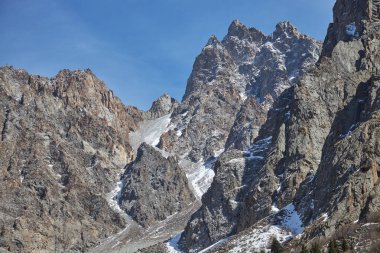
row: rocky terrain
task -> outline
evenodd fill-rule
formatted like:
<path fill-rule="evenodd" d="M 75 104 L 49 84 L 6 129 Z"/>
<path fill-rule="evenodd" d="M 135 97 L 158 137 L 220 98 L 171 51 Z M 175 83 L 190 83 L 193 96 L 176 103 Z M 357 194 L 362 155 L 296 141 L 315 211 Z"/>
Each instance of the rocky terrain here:
<path fill-rule="evenodd" d="M 1 154 L 3 182 L 1 214 L 1 249 L 12 251 L 60 251 L 71 252 L 84 251 L 123 228 L 123 238 L 134 233 L 152 235 L 151 229 L 168 219 L 168 229 L 160 240 L 167 238 L 181 227 L 170 225 L 169 220 L 182 220 L 182 228 L 193 211 L 199 204 L 199 200 L 209 187 L 215 173 L 226 168 L 216 158 L 225 150 L 235 148 L 244 150 L 251 146 L 266 118 L 266 113 L 283 90 L 295 84 L 301 74 L 315 63 L 320 50 L 318 42 L 300 33 L 288 21 L 278 24 L 274 33 L 268 36 L 253 28 L 248 28 L 235 19 L 231 25 L 225 38 L 221 42 L 213 35 L 196 60 L 183 101 L 179 103 L 167 95 L 160 97 L 147 112 L 123 105 L 91 71 L 72 71 L 64 70 L 52 78 L 30 75 L 25 71 L 6 66 L 1 68 L 2 136 Z M 245 155 L 241 152 L 230 151 L 234 154 Z M 103 241 L 111 244 L 112 239 Z M 141 238 L 133 237 L 136 242 Z"/>
<path fill-rule="evenodd" d="M 161 153 L 148 144 L 144 143 L 138 149 L 136 159 L 126 167 L 123 177 L 123 186 L 120 193 L 119 202 L 120 208 L 141 225 L 146 227 L 157 221 L 164 220 L 168 217 L 187 208 L 196 199 L 188 186 L 186 175 L 179 165 L 177 159 L 173 157 L 164 158 Z"/>
<path fill-rule="evenodd" d="M 365 244 L 369 231 L 376 234 L 378 221 L 369 221 L 380 212 L 380 134 L 379 105 L 380 71 L 380 1 L 337 0 L 334 9 L 334 18 L 323 45 L 300 32 L 289 22 L 280 22 L 269 36 L 234 19 L 222 41 L 212 35 L 196 59 L 181 103 L 166 95 L 159 97 L 147 112 L 123 105 L 91 71 L 63 71 L 49 79 L 6 66 L 0 69 L 1 120 L 2 124 L 0 153 L 1 173 L 0 250 L 14 252 L 84 252 L 91 248 L 92 252 L 255 252 L 267 249 L 274 236 L 289 250 L 299 250 L 301 245 L 319 241 L 325 247 L 331 238 L 343 239 L 337 234 L 347 228 L 354 252 L 369 252 L 377 247 L 375 238 Z"/>
<path fill-rule="evenodd" d="M 303 232 L 300 237 L 306 241 L 316 236 L 329 237 L 341 226 L 365 219 L 370 215 L 379 212 L 379 175 L 377 143 L 377 89 L 379 61 L 378 49 L 379 27 L 377 10 L 380 4 L 376 1 L 337 1 L 334 10 L 334 23 L 330 25 L 318 65 L 303 76 L 295 87 L 289 89 L 279 97 L 268 114 L 268 120 L 262 127 L 253 147 L 258 147 L 263 154 L 258 155 L 254 150 L 250 149 L 239 173 L 246 173 L 243 181 L 238 176 L 236 188 L 241 188 L 231 195 L 230 186 L 225 183 L 219 192 L 226 192 L 221 197 L 216 194 L 214 199 L 202 198 L 202 208 L 193 216 L 180 240 L 180 246 L 188 251 L 195 252 L 231 235 L 249 228 L 259 228 L 259 223 L 263 218 L 267 219 L 265 225 L 286 228 L 280 218 L 276 219 L 269 218 L 292 205 L 297 216 L 302 222 L 299 231 L 293 230 L 291 237 Z M 230 206 L 214 205 L 213 201 L 218 199 L 236 201 L 237 217 L 230 214 Z M 229 171 L 215 175 L 214 183 L 228 176 Z M 231 227 L 224 230 L 219 228 L 226 222 Z M 220 187 L 213 184 L 207 194 Z M 231 157 L 231 162 L 240 159 L 240 155 Z M 275 234 L 281 238 L 280 233 Z M 219 233 L 214 233 L 215 228 Z"/>
<path fill-rule="evenodd" d="M 123 228 L 126 224 L 123 218 L 109 206 L 106 196 L 115 186 L 116 179 L 121 170 L 133 157 L 133 151 L 128 140 L 129 131 L 136 129 L 138 122 L 142 120 L 142 112 L 133 107 L 125 107 L 91 71 L 73 71 L 63 70 L 51 79 L 29 74 L 25 71 L 6 66 L 0 69 L 0 118 L 1 122 L 0 167 L 0 248 L 12 252 L 78 252 L 93 247 L 100 238 L 105 238 Z"/>
<path fill-rule="evenodd" d="M 188 80 L 182 103 L 173 112 L 171 118 L 172 129 L 166 133 L 162 135 L 158 147 L 168 152 L 173 153 L 190 162 L 196 163 L 218 156 L 225 148 L 227 139 L 229 138 L 227 147 L 235 144 L 243 148 L 251 145 L 266 117 L 266 113 L 276 98 L 287 88 L 295 84 L 301 74 L 307 70 L 317 61 L 320 51 L 320 46 L 318 42 L 302 34 L 288 22 L 283 22 L 278 24 L 274 33 L 270 35 L 266 35 L 254 28 L 248 28 L 237 20 L 233 20 L 228 30 L 228 33 L 221 42 L 213 35 L 195 61 L 192 72 Z M 251 133 L 251 137 L 242 137 L 247 135 L 242 133 Z M 235 126 L 230 133 L 235 121 Z"/>

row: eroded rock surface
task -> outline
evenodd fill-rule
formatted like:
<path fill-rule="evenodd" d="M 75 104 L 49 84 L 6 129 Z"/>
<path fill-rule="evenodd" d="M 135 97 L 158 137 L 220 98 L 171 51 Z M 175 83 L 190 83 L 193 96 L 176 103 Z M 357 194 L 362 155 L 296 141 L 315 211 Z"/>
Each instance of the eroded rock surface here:
<path fill-rule="evenodd" d="M 145 143 L 143 143 L 138 150 L 136 159 L 125 168 L 125 172 L 123 176 L 123 186 L 120 197 L 120 207 L 142 226 L 146 227 L 158 221 L 162 221 L 174 214 L 188 208 L 195 198 L 189 187 L 186 175 L 180 167 L 176 158 L 171 156 L 167 158 L 163 157 L 159 151 Z"/>
<path fill-rule="evenodd" d="M 238 200 L 238 217 L 234 218 L 230 215 L 228 206 L 213 205 L 211 199 L 203 198 L 201 210 L 189 223 L 180 241 L 182 249 L 193 252 L 210 245 L 227 236 L 254 226 L 258 221 L 291 204 L 295 205 L 295 210 L 299 213 L 305 227 L 310 226 L 303 235 L 306 240 L 318 235 L 330 235 L 343 224 L 348 224 L 380 211 L 378 144 L 378 113 L 377 100 L 379 77 L 379 41 L 380 32 L 377 14 L 378 1 L 340 1 L 336 2 L 334 9 L 334 23 L 330 25 L 329 31 L 324 44 L 322 55 L 317 66 L 301 77 L 296 86 L 282 93 L 276 100 L 266 122 L 261 128 L 252 148 L 259 147 L 263 153 L 258 155 L 252 149 L 246 158 L 245 173 L 241 184 L 236 186 L 243 189 L 231 194 L 223 193 L 217 198 L 222 200 L 231 199 Z M 215 221 L 228 221 L 232 226 L 227 229 L 220 229 Z M 205 196 L 218 188 L 213 184 Z M 218 181 L 225 176 L 217 174 L 214 180 Z M 220 233 L 208 233 L 217 228 Z M 240 157 L 231 157 L 231 161 Z M 262 145 L 263 140 L 267 140 L 266 144 Z"/>
<path fill-rule="evenodd" d="M 49 251 L 70 252 L 83 251 L 92 246 L 101 238 L 107 237 L 125 226 L 125 220 L 108 205 L 106 196 L 114 188 L 118 173 L 132 157 L 132 150 L 128 140 L 129 131 L 135 128 L 138 121 L 142 119 L 142 113 L 135 108 L 124 106 L 91 71 L 73 71 L 63 70 L 56 76 L 50 79 L 29 74 L 25 71 L 6 66 L 0 69 L 0 104 L 1 137 L 0 148 L 0 203 L 0 248 L 13 252 Z"/>

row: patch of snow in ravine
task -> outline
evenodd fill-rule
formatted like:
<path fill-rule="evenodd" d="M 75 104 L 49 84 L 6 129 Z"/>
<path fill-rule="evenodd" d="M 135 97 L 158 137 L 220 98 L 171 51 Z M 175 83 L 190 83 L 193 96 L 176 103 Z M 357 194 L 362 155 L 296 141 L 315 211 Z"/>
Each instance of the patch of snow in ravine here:
<path fill-rule="evenodd" d="M 285 212 L 285 214 L 282 224 L 285 228 L 287 228 L 291 229 L 292 233 L 295 235 L 297 235 L 303 232 L 304 230 L 303 224 L 301 220 L 300 216 L 296 210 L 293 204 L 290 204 L 281 210 Z"/>
<path fill-rule="evenodd" d="M 192 187 L 197 198 L 200 199 L 203 195 L 208 189 L 211 185 L 212 182 L 215 175 L 215 173 L 212 168 L 212 163 L 206 162 L 205 164 L 202 159 L 201 161 L 197 163 L 199 164 L 197 169 L 196 169 L 191 173 L 187 175 L 187 177 L 192 186 Z"/>
<path fill-rule="evenodd" d="M 350 23 L 350 24 L 346 26 L 346 34 L 349 36 L 356 37 L 358 36 L 357 29 L 355 22 L 354 22 Z"/>
<path fill-rule="evenodd" d="M 159 143 L 160 138 L 162 134 L 168 130 L 168 126 L 171 120 L 171 114 L 168 114 L 164 116 L 154 120 L 148 120 L 144 121 L 140 124 L 138 129 L 134 132 L 130 133 L 130 141 L 133 148 L 136 151 L 140 145 L 144 142 L 154 147 L 155 146 Z"/>
<path fill-rule="evenodd" d="M 223 239 L 219 241 L 204 249 L 198 252 L 201 253 L 206 253 L 211 251 L 224 243 L 230 239 L 228 238 L 224 238 L 226 239 Z"/>
<path fill-rule="evenodd" d="M 120 208 L 119 204 L 119 200 L 121 196 L 121 191 L 123 184 L 123 182 L 121 178 L 120 179 L 117 183 L 115 188 L 109 193 L 107 194 L 106 199 L 109 205 L 113 210 L 121 215 L 124 219 L 128 220 L 128 215 Z"/>
<path fill-rule="evenodd" d="M 171 238 L 165 245 L 166 245 L 167 251 L 169 253 L 181 253 L 181 252 L 178 246 L 178 243 L 180 239 L 181 235 L 181 233 L 179 233 Z"/>

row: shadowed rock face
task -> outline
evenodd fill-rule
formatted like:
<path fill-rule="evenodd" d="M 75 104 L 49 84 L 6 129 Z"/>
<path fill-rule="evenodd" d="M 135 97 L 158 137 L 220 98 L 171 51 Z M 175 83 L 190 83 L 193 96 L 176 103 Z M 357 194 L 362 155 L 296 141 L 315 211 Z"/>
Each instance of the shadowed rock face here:
<path fill-rule="evenodd" d="M 94 245 L 98 239 L 107 237 L 125 226 L 124 220 L 108 206 L 105 196 L 114 188 L 117 174 L 132 158 L 132 150 L 128 142 L 128 132 L 136 127 L 136 123 L 142 119 L 142 113 L 137 109 L 125 106 L 90 71 L 62 71 L 56 76 L 50 79 L 31 75 L 24 71 L 3 66 L 0 70 L 0 114 L 1 130 L 0 153 L 0 238 L 0 248 L 15 252 L 43 251 L 58 252 L 82 251 Z"/>
<path fill-rule="evenodd" d="M 162 221 L 170 216 L 187 208 L 196 199 L 189 188 L 185 172 L 179 166 L 176 158 L 171 156 L 165 159 L 158 150 L 144 143 L 138 149 L 136 160 L 125 167 L 125 172 L 123 176 L 123 187 L 121 191 L 120 202 L 120 207 L 136 221 L 141 225 L 146 227 L 157 221 Z"/>

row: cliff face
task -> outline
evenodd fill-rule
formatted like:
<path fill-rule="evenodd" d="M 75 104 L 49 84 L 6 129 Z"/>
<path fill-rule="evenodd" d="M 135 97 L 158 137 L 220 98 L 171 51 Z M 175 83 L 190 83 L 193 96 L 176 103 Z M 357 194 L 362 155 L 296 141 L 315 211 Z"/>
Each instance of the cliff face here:
<path fill-rule="evenodd" d="M 307 239 L 322 235 L 329 236 L 342 225 L 360 221 L 372 214 L 380 211 L 378 133 L 378 109 L 377 104 L 379 72 L 379 36 L 378 1 L 342 1 L 336 1 L 334 9 L 334 22 L 330 26 L 318 65 L 310 71 L 302 76 L 296 86 L 282 93 L 268 114 L 268 118 L 243 162 L 239 174 L 244 173 L 243 177 L 236 177 L 235 189 L 240 189 L 231 195 L 228 183 L 221 187 L 222 196 L 215 195 L 215 199 L 203 197 L 201 209 L 193 216 L 181 238 L 180 244 L 183 249 L 194 252 L 227 236 L 251 227 L 256 227 L 261 219 L 276 216 L 289 209 L 289 205 L 293 206 L 302 222 L 302 228 L 295 235 L 303 231 L 302 238 Z M 213 205 L 216 199 L 230 200 L 235 203 L 234 212 L 239 215 L 230 215 L 228 205 Z M 230 227 L 217 234 L 209 232 L 227 220 Z M 222 180 L 231 172 L 216 173 L 215 182 Z M 230 163 L 241 158 L 241 154 L 230 157 Z M 205 196 L 216 190 L 218 186 L 213 184 Z"/>
<path fill-rule="evenodd" d="M 225 143 L 229 137 L 228 147 L 239 141 L 236 145 L 241 148 L 245 148 L 252 144 L 253 138 L 257 136 L 258 129 L 265 120 L 267 110 L 271 107 L 274 100 L 287 88 L 295 84 L 299 77 L 317 61 L 320 50 L 320 46 L 318 42 L 302 34 L 288 22 L 279 23 L 274 33 L 268 36 L 253 28 L 249 28 L 235 20 L 231 24 L 224 39 L 220 41 L 213 35 L 195 61 L 192 72 L 188 80 L 185 94 L 182 102 L 174 111 L 171 116 L 171 130 L 164 134 L 158 147 L 168 152 L 176 154 L 194 163 L 207 160 L 220 154 L 225 148 Z M 253 136 L 248 140 L 238 136 L 240 131 L 251 132 Z M 240 122 L 246 130 L 241 129 L 236 125 L 232 133 L 230 131 L 236 119 Z M 256 121 L 249 127 L 251 115 L 255 115 Z"/>
<path fill-rule="evenodd" d="M 185 210 L 196 199 L 189 188 L 186 176 L 175 157 L 164 158 L 161 153 L 148 144 L 144 143 L 138 149 L 136 159 L 125 168 L 125 172 L 123 176 L 123 187 L 120 194 L 120 207 L 142 226 L 147 227 L 157 221 L 163 221 L 168 217 L 178 212 Z"/>
<path fill-rule="evenodd" d="M 105 238 L 125 226 L 124 218 L 110 208 L 106 196 L 114 187 L 117 175 L 127 162 L 132 159 L 133 154 L 128 138 L 129 131 L 135 129 L 142 116 L 140 111 L 131 107 L 126 107 L 89 71 L 62 71 L 56 76 L 50 79 L 31 75 L 22 70 L 3 66 L 0 70 L 0 119 L 1 123 L 0 162 L 0 191 L 1 213 L 0 220 L 1 248 L 14 252 L 25 252 L 45 250 L 62 252 L 81 251 L 92 246 L 100 238 Z"/>
<path fill-rule="evenodd" d="M 24 71 L 6 67 L 0 68 L 0 119 L 1 125 L 0 166 L 0 211 L 0 248 L 12 251 L 83 251 L 95 245 L 97 241 L 125 228 L 127 215 L 139 224 L 124 230 L 125 234 L 108 239 L 104 249 L 111 245 L 115 251 L 124 246 L 119 239 L 138 248 L 157 243 L 151 239 L 162 229 L 160 240 L 183 228 L 184 222 L 201 200 L 202 205 L 192 216 L 179 240 L 180 247 L 185 251 L 196 252 L 231 235 L 239 242 L 239 232 L 251 230 L 243 236 L 264 240 L 259 234 L 283 233 L 283 241 L 302 233 L 299 238 L 307 240 L 320 235 L 330 236 L 340 226 L 364 219 L 380 210 L 379 165 L 379 93 L 380 1 L 338 0 L 334 8 L 334 22 L 330 25 L 322 50 L 320 43 L 301 33 L 288 22 L 279 23 L 272 35 L 266 35 L 254 28 L 248 28 L 235 19 L 222 41 L 212 36 L 195 61 L 182 102 L 177 102 L 168 95 L 161 96 L 147 112 L 125 106 L 89 71 L 62 71 L 51 79 L 30 75 Z M 175 224 L 179 219 L 183 226 Z"/>

